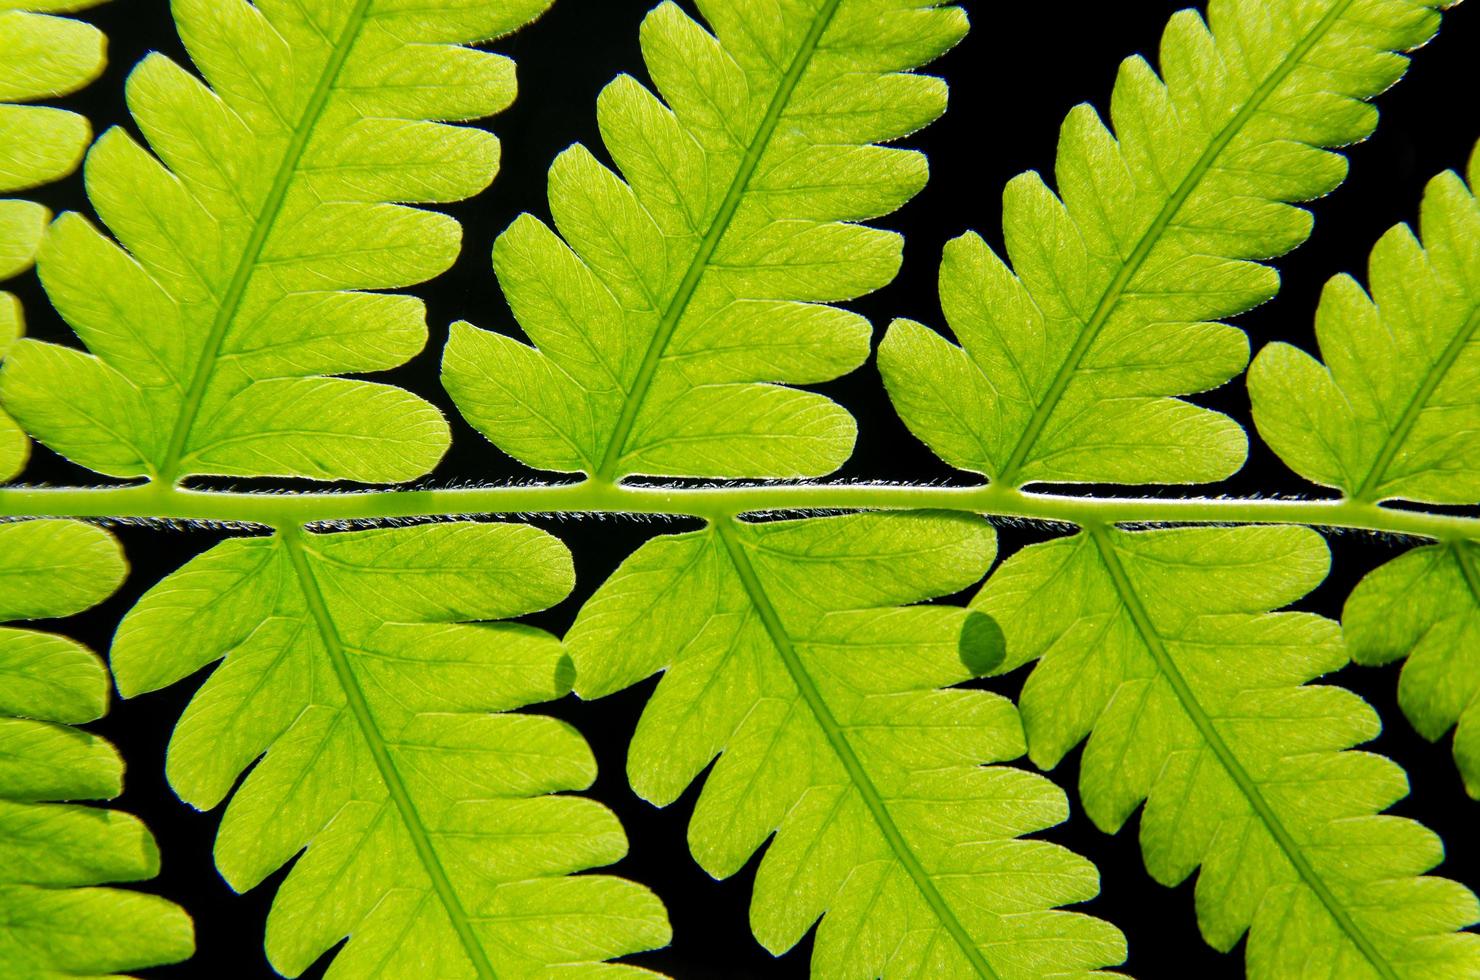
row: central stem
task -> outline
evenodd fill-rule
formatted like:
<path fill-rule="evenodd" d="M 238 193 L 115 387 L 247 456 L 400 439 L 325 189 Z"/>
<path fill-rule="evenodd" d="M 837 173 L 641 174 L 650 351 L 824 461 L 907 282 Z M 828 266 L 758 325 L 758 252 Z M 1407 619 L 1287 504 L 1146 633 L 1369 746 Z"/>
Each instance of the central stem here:
<path fill-rule="evenodd" d="M 749 513 L 891 510 L 944 510 L 1070 524 L 1284 524 L 1355 529 L 1428 538 L 1438 541 L 1480 541 L 1480 515 L 1406 510 L 1346 499 L 1308 500 L 1216 498 L 1093 497 L 1027 492 L 995 484 L 968 488 L 895 484 L 778 484 L 734 487 L 633 486 L 589 481 L 569 484 L 285 494 L 202 491 L 153 484 L 100 488 L 48 488 L 0 487 L 0 518 L 56 517 L 196 521 L 272 527 L 292 527 L 320 522 L 376 522 L 407 518 L 441 519 L 495 515 L 651 514 L 721 520 Z"/>

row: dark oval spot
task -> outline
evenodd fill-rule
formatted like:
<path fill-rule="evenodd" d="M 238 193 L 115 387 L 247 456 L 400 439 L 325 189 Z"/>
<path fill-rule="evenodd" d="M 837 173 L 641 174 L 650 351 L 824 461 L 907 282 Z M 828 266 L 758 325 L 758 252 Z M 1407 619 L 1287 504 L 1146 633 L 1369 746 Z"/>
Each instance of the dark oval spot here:
<path fill-rule="evenodd" d="M 1003 662 L 1005 655 L 1005 638 L 995 619 L 988 615 L 977 611 L 970 611 L 967 616 L 959 639 L 958 648 L 960 660 L 974 676 L 981 676 L 989 673 Z"/>

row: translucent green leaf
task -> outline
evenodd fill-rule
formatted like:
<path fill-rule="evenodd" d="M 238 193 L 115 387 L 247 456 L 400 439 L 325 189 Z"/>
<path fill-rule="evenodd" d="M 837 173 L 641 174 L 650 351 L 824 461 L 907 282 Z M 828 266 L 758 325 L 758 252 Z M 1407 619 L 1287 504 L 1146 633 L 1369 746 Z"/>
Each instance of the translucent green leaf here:
<path fill-rule="evenodd" d="M 105 37 L 91 25 L 47 13 L 68 12 L 92 6 L 99 0 L 48 3 L 41 0 L 0 0 L 0 135 L 0 195 L 28 189 L 62 178 L 75 168 L 91 136 L 88 121 L 76 113 L 41 105 L 19 104 L 63 95 L 78 89 L 96 77 L 104 68 Z M 45 206 L 30 201 L 0 198 L 0 281 L 24 272 L 32 264 L 50 216 Z M 25 465 L 29 446 L 23 432 L 9 415 L 0 410 L 0 482 L 14 477 Z M 0 290 L 0 359 L 25 329 L 19 298 Z"/>
<path fill-rule="evenodd" d="M 225 811 L 216 844 L 217 865 L 239 891 L 255 886 L 303 850 L 276 896 L 267 925 L 267 958 L 283 974 L 294 977 L 347 936 L 327 976 L 444 978 L 585 975 L 606 959 L 666 944 L 670 930 L 657 897 L 619 878 L 572 873 L 618 860 L 627 846 L 616 817 L 595 802 L 559 793 L 587 788 L 595 777 L 595 762 L 581 736 L 563 722 L 511 709 L 561 696 L 570 686 L 570 667 L 558 640 L 540 630 L 492 621 L 546 607 L 567 595 L 574 579 L 568 551 L 550 535 L 523 525 L 462 523 L 335 534 L 291 532 L 225 541 L 156 585 L 122 621 L 112 651 L 113 672 L 125 697 L 168 685 L 224 657 L 192 700 L 172 736 L 166 768 L 171 784 L 184 800 L 205 809 L 222 803 L 243 771 L 253 767 Z M 614 965 L 600 975 L 643 972 Z"/>
<path fill-rule="evenodd" d="M 1343 627 L 1353 659 L 1363 664 L 1382 664 L 1406 657 L 1399 686 L 1399 703 L 1422 735 L 1435 741 L 1455 726 L 1454 754 L 1470 795 L 1480 799 L 1480 543 L 1458 542 L 1449 545 L 1418 548 L 1368 574 L 1349 597 L 1343 613 Z"/>
<path fill-rule="evenodd" d="M 558 233 L 528 214 L 517 219 L 495 244 L 493 262 L 509 306 L 534 347 L 463 324 L 454 325 L 443 363 L 443 380 L 463 414 L 501 449 L 533 467 L 614 478 L 633 473 L 721 477 L 822 475 L 836 468 L 851 452 L 857 426 L 844 409 L 825 397 L 782 385 L 829 380 L 857 367 L 868 355 L 870 328 L 863 318 L 825 304 L 860 296 L 888 283 L 900 267 L 901 237 L 860 224 L 895 210 L 922 188 L 928 172 L 923 154 L 871 145 L 904 136 L 933 120 L 946 108 L 943 82 L 908 72 L 954 45 L 967 28 L 963 11 L 927 0 L 699 0 L 713 36 L 671 2 L 653 9 L 641 27 L 642 53 L 662 102 L 632 77 L 619 75 L 597 100 L 601 133 L 621 178 L 579 144 L 560 154 L 550 171 L 550 207 Z"/>
<path fill-rule="evenodd" d="M 1330 558 L 1318 533 L 1295 527 L 1199 528 L 1134 533 L 1095 527 L 1070 537 L 1024 548 L 996 570 L 973 605 L 998 619 L 1006 638 L 1005 670 L 1041 657 L 1024 686 L 1020 705 L 1032 759 L 1051 767 L 1087 735 L 1080 771 L 1080 793 L 1088 815 L 1105 831 L 1116 832 L 1144 800 L 1139 833 L 1147 869 L 1160 883 L 1175 885 L 1197 870 L 1196 909 L 1205 939 L 1218 949 L 1229 950 L 1248 931 L 1247 969 L 1254 979 L 1298 976 L 1464 978 L 1480 972 L 1480 935 L 1457 931 L 1480 920 L 1476 897 L 1456 881 L 1420 876 L 1444 858 L 1440 839 L 1414 821 L 1381 814 L 1409 789 L 1402 769 L 1383 757 L 1348 749 L 1377 735 L 1379 719 L 1364 701 L 1342 688 L 1306 684 L 1347 661 L 1337 624 L 1311 614 L 1269 611 L 1299 599 L 1323 579 Z"/>
<path fill-rule="evenodd" d="M 182 40 L 204 82 L 160 54 L 146 56 L 127 80 L 128 106 L 152 153 L 120 127 L 106 132 L 88 153 L 88 196 L 117 244 L 77 213 L 59 218 L 37 259 L 50 298 L 91 353 L 26 341 L 13 347 L 0 390 L 13 415 L 35 436 L 81 465 L 115 476 L 147 476 L 169 484 L 191 474 L 272 475 L 391 483 L 427 473 L 448 446 L 448 428 L 438 409 L 409 393 L 381 384 L 322 376 L 394 368 L 421 349 L 427 333 L 421 301 L 383 292 L 432 278 L 450 265 L 460 249 L 460 226 L 445 214 L 406 205 L 456 201 L 484 189 L 498 167 L 498 141 L 482 130 L 443 124 L 498 113 L 515 97 L 513 65 L 504 57 L 461 46 L 512 30 L 547 7 L 549 0 L 429 5 L 408 0 L 325 0 L 319 3 L 176 0 L 172 7 Z"/>
<path fill-rule="evenodd" d="M 1063 124 L 1055 167 L 1057 195 L 1032 171 L 1010 181 L 1003 196 L 1003 226 L 1011 269 L 974 234 L 948 245 L 941 271 L 941 305 L 961 348 L 916 323 L 897 320 L 880 346 L 880 367 L 898 412 L 913 432 L 950 464 L 1014 486 L 1037 482 L 1195 483 L 1222 479 L 1237 470 L 1246 456 L 1246 435 L 1232 419 L 1173 397 L 1217 387 L 1238 373 L 1248 358 L 1244 333 L 1215 321 L 1250 309 L 1274 295 L 1279 277 L 1260 261 L 1284 254 L 1304 240 L 1311 227 L 1310 213 L 1289 204 L 1329 193 L 1345 176 L 1345 158 L 1326 150 L 1365 138 L 1376 122 L 1376 111 L 1365 102 L 1399 79 L 1408 61 L 1396 52 L 1422 45 L 1438 28 L 1440 0 L 1211 0 L 1207 23 L 1192 9 L 1173 15 L 1161 42 L 1160 78 L 1140 56 L 1123 62 L 1110 102 L 1113 135 L 1089 104 L 1074 108 Z"/>
<path fill-rule="evenodd" d="M 100 0 L 50 4 L 36 0 L 0 0 L 0 48 L 6 55 L 0 62 L 0 195 L 49 183 L 71 172 L 81 158 L 90 136 L 89 122 L 78 114 L 46 106 L 25 104 L 64 95 L 81 88 L 101 73 L 105 63 L 105 37 L 93 26 L 47 12 L 69 12 L 93 6 Z M 33 220 L 19 220 L 17 215 L 39 207 L 22 201 L 0 201 L 0 278 L 7 277 L 29 264 L 42 230 Z M 23 237 L 13 236 L 22 226 L 29 232 Z"/>
<path fill-rule="evenodd" d="M 1316 335 L 1328 362 L 1324 365 L 1289 344 L 1273 343 L 1261 351 L 1250 370 L 1249 385 L 1255 420 L 1264 439 L 1299 474 L 1363 502 L 1395 498 L 1434 503 L 1480 504 L 1480 204 L 1458 175 L 1448 171 L 1431 180 L 1424 197 L 1421 216 L 1422 244 L 1406 225 L 1395 226 L 1374 246 L 1369 267 L 1370 297 L 1352 276 L 1336 276 L 1326 285 L 1316 317 Z M 1471 183 L 1480 172 L 1480 150 L 1471 160 Z"/>
<path fill-rule="evenodd" d="M 29 442 L 23 430 L 6 412 L 0 409 L 0 483 L 10 479 L 22 470 L 29 455 Z M 24 327 L 20 303 L 14 295 L 0 291 L 0 363 L 4 360 L 7 351 L 20 335 Z M 0 238 L 5 234 L 0 229 Z"/>
<path fill-rule="evenodd" d="M 642 547 L 589 599 L 567 637 L 582 697 L 602 696 L 664 671 L 631 744 L 627 771 L 636 793 L 659 805 L 669 805 L 714 760 L 689 827 L 690 850 L 716 878 L 735 874 L 774 832 L 756 877 L 750 924 L 760 943 L 777 954 L 795 945 L 821 916 L 813 957 L 814 974 L 829 977 L 1082 977 L 1125 958 L 1124 939 L 1110 924 L 1056 907 L 1094 897 L 1098 874 L 1086 860 L 1052 843 L 1016 839 L 1065 820 L 1068 808 L 1062 792 L 1041 776 L 991 764 L 1023 753 L 1021 727 L 1012 703 L 992 693 L 951 687 L 993 667 L 1002 657 L 1001 636 L 989 618 L 946 606 L 903 606 L 965 588 L 983 574 L 995 551 L 992 529 L 973 516 L 873 514 L 760 524 L 726 522 L 695 533 L 659 537 Z"/>
<path fill-rule="evenodd" d="M 139 892 L 93 886 L 152 878 L 159 872 L 159 858 L 154 839 L 140 821 L 119 811 L 52 801 L 113 799 L 121 792 L 123 762 L 109 742 L 69 725 L 95 720 L 105 714 L 108 697 L 107 670 L 93 653 L 65 636 L 0 626 L 0 975 L 10 978 L 93 977 L 186 959 L 194 949 L 191 919 L 174 904 Z M 103 530 L 71 521 L 49 520 L 0 525 L 0 622 L 71 615 L 107 598 L 123 580 L 126 565 L 114 539 Z"/>

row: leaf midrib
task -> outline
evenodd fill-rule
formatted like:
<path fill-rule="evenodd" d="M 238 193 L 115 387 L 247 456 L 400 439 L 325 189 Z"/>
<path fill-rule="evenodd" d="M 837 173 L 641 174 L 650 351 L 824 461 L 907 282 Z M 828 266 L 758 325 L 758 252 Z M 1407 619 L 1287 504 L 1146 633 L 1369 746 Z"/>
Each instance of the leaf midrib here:
<path fill-rule="evenodd" d="M 1400 980 L 1399 975 L 1338 900 L 1328 884 L 1310 862 L 1291 833 L 1215 726 L 1170 653 L 1132 583 L 1104 526 L 1091 524 L 1084 530 L 1096 546 L 1100 558 L 1143 643 L 1186 714 L 1303 883 L 1315 896 L 1330 917 L 1383 980 Z"/>
<path fill-rule="evenodd" d="M 185 448 L 198 416 L 227 332 L 236 316 L 260 261 L 262 252 L 276 224 L 309 142 L 328 102 L 338 77 L 367 20 L 373 0 L 357 0 L 315 83 L 314 88 L 294 128 L 267 195 L 257 215 L 232 277 L 218 307 L 175 422 L 157 478 L 159 482 L 174 485 L 182 476 L 179 470 Z"/>
<path fill-rule="evenodd" d="M 666 349 L 699 285 L 712 257 L 735 215 L 761 159 L 778 125 L 783 112 L 842 0 L 826 0 L 799 46 L 748 146 L 721 204 L 699 244 L 675 292 L 664 309 L 631 387 L 626 393 L 622 408 L 602 458 L 593 476 L 602 483 L 612 481 L 639 413 Z"/>
<path fill-rule="evenodd" d="M 315 622 L 337 679 L 356 723 L 412 842 L 417 855 L 477 976 L 482 980 L 498 980 L 484 948 L 472 929 L 471 921 L 432 843 L 430 834 L 392 757 L 363 691 L 349 663 L 345 647 L 308 559 L 300 528 L 286 527 L 279 530 L 279 535 L 297 577 L 311 616 Z"/>
<path fill-rule="evenodd" d="M 1480 330 L 1480 304 L 1471 311 L 1467 320 L 1452 338 L 1407 404 L 1395 427 L 1385 440 L 1366 477 L 1352 495 L 1352 499 L 1363 502 L 1373 502 L 1378 488 L 1386 477 L 1387 472 L 1440 385 L 1458 360 L 1464 349 Z"/>
<path fill-rule="evenodd" d="M 722 519 L 712 525 L 783 663 L 801 695 L 897 860 L 978 976 L 988 980 L 1001 980 L 935 884 L 904 837 L 881 795 L 799 656 L 788 632 L 766 591 L 731 523 Z"/>
<path fill-rule="evenodd" d="M 1339 0 L 1307 33 L 1270 75 L 1261 84 L 1208 145 L 1137 242 L 1130 255 L 1107 287 L 1090 318 L 1079 333 L 1068 355 L 1057 371 L 1044 398 L 1038 405 L 998 477 L 1002 482 L 1016 486 L 1023 466 L 1092 345 L 1117 308 L 1131 280 L 1140 270 L 1177 214 L 1211 169 L 1216 160 L 1280 84 L 1298 67 L 1306 55 L 1352 4 L 1355 0 Z"/>

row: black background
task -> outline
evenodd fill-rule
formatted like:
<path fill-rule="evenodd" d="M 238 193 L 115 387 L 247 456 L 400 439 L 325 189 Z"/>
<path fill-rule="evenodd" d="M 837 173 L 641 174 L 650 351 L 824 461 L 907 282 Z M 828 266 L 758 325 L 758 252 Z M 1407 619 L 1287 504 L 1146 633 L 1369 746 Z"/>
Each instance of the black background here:
<path fill-rule="evenodd" d="M 942 120 L 905 141 L 931 157 L 931 183 L 910 205 L 878 223 L 906 234 L 903 270 L 893 285 L 851 305 L 881 328 L 895 315 L 942 326 L 934 279 L 943 242 L 972 227 L 1000 250 L 1000 191 L 1007 179 L 1027 168 L 1050 174 L 1059 124 L 1069 107 L 1086 99 L 1104 112 L 1119 60 L 1136 52 L 1153 59 L 1165 18 L 1187 2 L 1066 0 L 1058 3 L 969 3 L 974 29 L 965 41 L 929 69 L 951 83 L 951 107 Z M 427 300 L 432 342 L 409 366 L 381 376 L 437 403 L 453 422 L 454 447 L 427 484 L 531 477 L 462 422 L 437 381 L 436 366 L 449 321 L 466 318 L 483 327 L 517 333 L 488 265 L 492 239 L 522 210 L 546 217 L 545 170 L 557 151 L 578 140 L 602 155 L 594 121 L 594 100 L 601 87 L 620 71 L 644 78 L 637 28 L 651 0 L 558 0 L 547 17 L 494 47 L 518 61 L 521 93 L 516 106 L 488 124 L 504 141 L 503 170 L 489 192 L 447 209 L 464 224 L 464 251 L 454 269 L 412 291 Z M 1474 2 L 1450 12 L 1438 39 L 1419 53 L 1406 79 L 1378 100 L 1383 120 L 1374 138 L 1351 150 L 1351 176 L 1340 190 L 1314 205 L 1317 221 L 1311 241 L 1277 264 L 1286 283 L 1278 299 L 1237 320 L 1258 347 L 1276 337 L 1313 349 L 1311 319 L 1322 283 L 1338 271 L 1363 274 L 1370 245 L 1393 223 L 1414 220 L 1424 182 L 1444 168 L 1462 169 L 1480 128 L 1480 11 Z M 675 932 L 672 946 L 630 960 L 681 977 L 805 977 L 811 938 L 776 960 L 750 938 L 746 915 L 756 860 L 728 881 L 714 882 L 688 856 L 684 830 L 699 784 L 664 811 L 634 797 L 622 774 L 627 742 L 652 682 L 596 703 L 567 699 L 542 709 L 573 722 L 591 741 L 602 771 L 591 794 L 617 811 L 631 839 L 631 854 L 611 870 L 652 886 L 668 905 Z M 126 791 L 118 805 L 145 818 L 161 842 L 163 873 L 147 887 L 184 905 L 196 920 L 198 955 L 188 963 L 144 972 L 156 978 L 272 977 L 261 950 L 262 924 L 280 875 L 242 897 L 231 892 L 214 870 L 210 854 L 218 813 L 197 813 L 176 799 L 162 778 L 168 733 L 204 673 L 171 689 L 115 704 L 109 717 L 92 728 L 114 740 L 129 763 Z M 1075 804 L 1070 822 L 1043 835 L 1087 855 L 1102 869 L 1103 895 L 1082 908 L 1120 925 L 1130 940 L 1129 972 L 1143 977 L 1242 977 L 1241 950 L 1219 955 L 1198 938 L 1190 881 L 1173 890 L 1152 883 L 1141 866 L 1134 818 L 1116 838 L 1097 832 Z M 1395 704 L 1397 669 L 1349 668 L 1334 677 L 1373 702 L 1387 726 L 1372 747 L 1393 757 L 1409 771 L 1413 793 L 1392 811 L 1420 819 L 1444 837 L 1449 853 L 1439 872 L 1480 888 L 1479 806 L 1465 797 L 1445 742 L 1430 745 L 1414 734 Z M 857 452 L 841 473 L 846 477 L 963 482 L 911 437 L 894 416 L 871 363 L 844 379 L 818 387 L 847 406 L 861 423 Z M 118 0 L 83 15 L 109 34 L 111 65 L 100 82 L 61 103 L 88 114 L 98 130 L 128 123 L 121 94 L 127 70 L 151 49 L 185 61 L 164 0 Z M 166 528 L 118 527 L 134 570 L 118 594 L 88 614 L 52 626 L 106 651 L 114 625 L 144 590 L 227 532 L 203 528 Z M 531 621 L 563 632 L 586 596 L 641 540 L 685 523 L 586 518 L 537 522 L 561 535 L 576 555 L 578 587 L 566 601 Z M 1409 543 L 1348 533 L 1332 537 L 1333 573 L 1300 607 L 1335 616 L 1354 582 Z M 1247 467 L 1218 492 L 1314 494 L 1256 441 Z M 74 344 L 29 275 L 7 286 L 23 295 L 33 336 Z M 23 482 L 89 485 L 101 480 L 38 447 Z M 89 209 L 77 176 L 35 194 L 57 211 Z M 1246 390 L 1237 382 L 1196 399 L 1249 422 Z M 1001 529 L 1003 554 L 1055 532 L 1016 526 Z M 1077 751 L 1052 776 L 1071 791 L 1077 778 Z M 1020 671 L 989 686 L 1015 696 L 1024 676 Z M 306 975 L 320 976 L 332 952 Z"/>

